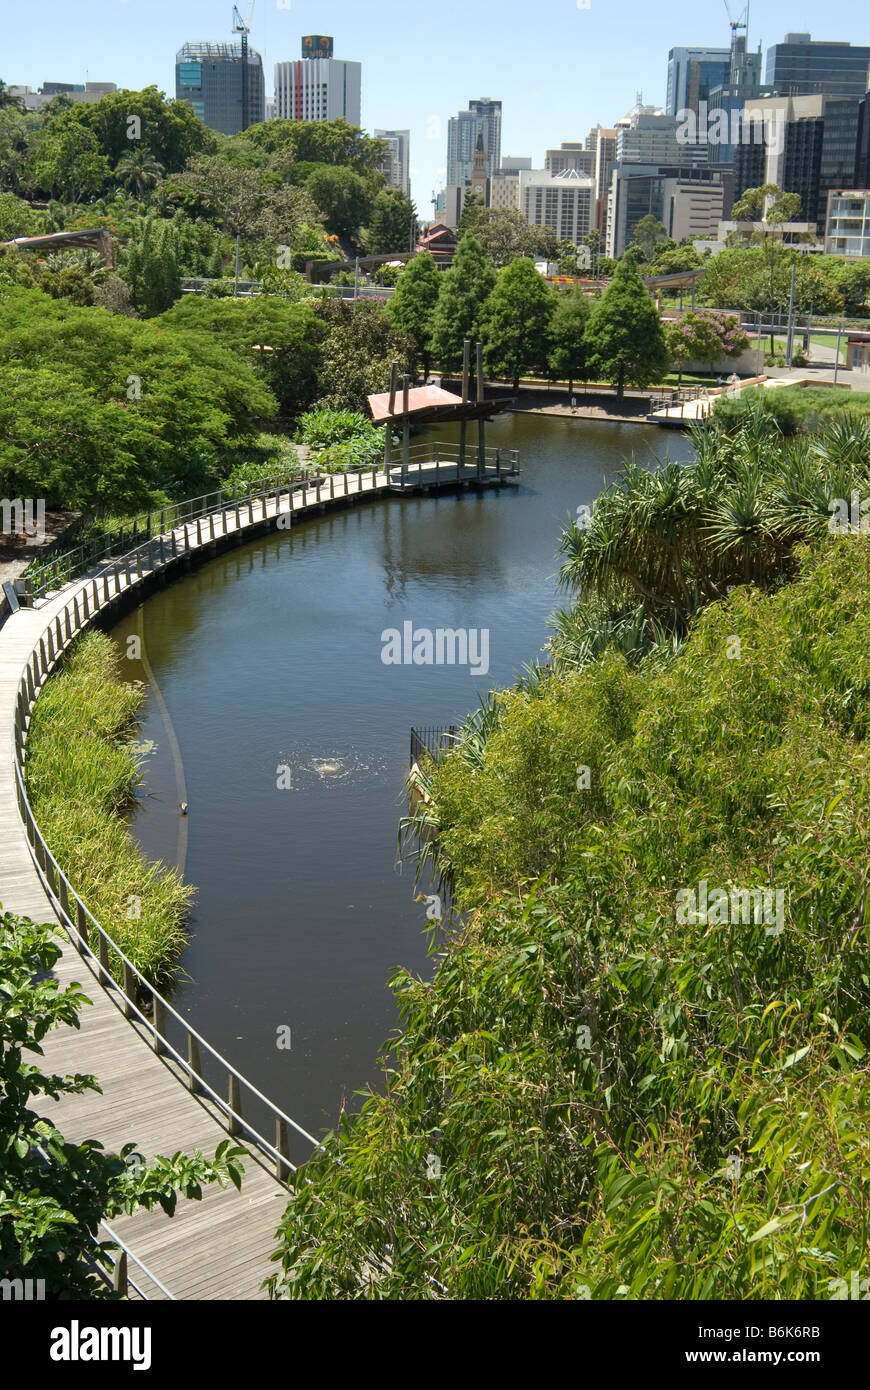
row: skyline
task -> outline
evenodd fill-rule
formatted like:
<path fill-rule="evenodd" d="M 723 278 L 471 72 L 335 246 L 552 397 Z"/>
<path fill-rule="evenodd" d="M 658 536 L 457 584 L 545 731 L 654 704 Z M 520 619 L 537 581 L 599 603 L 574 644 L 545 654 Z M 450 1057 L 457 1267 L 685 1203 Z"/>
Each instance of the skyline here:
<path fill-rule="evenodd" d="M 362 62 L 362 128 L 408 128 L 411 132 L 411 190 L 421 221 L 432 218 L 432 195 L 445 184 L 448 120 L 475 98 L 492 97 L 503 103 L 502 153 L 532 157 L 533 167 L 543 167 L 545 149 L 584 138 L 592 125 L 608 125 L 631 109 L 640 91 L 646 104 L 664 106 L 668 49 L 679 46 L 729 46 L 730 30 L 725 5 L 714 0 L 701 10 L 687 0 L 678 0 L 665 17 L 634 0 L 617 8 L 589 0 L 589 8 L 579 8 L 579 0 L 542 0 L 533 8 L 514 0 L 470 8 L 456 0 L 444 0 L 435 23 L 421 31 L 397 0 L 386 0 L 364 13 L 346 0 L 255 0 L 249 43 L 263 56 L 267 95 L 272 96 L 274 64 L 298 57 L 300 37 L 307 33 L 332 34 L 337 58 Z M 207 0 L 142 4 L 134 0 L 86 0 L 73 11 L 59 0 L 46 0 L 37 23 L 33 10 L 17 10 L 7 17 L 0 75 L 5 82 L 39 87 L 46 81 L 111 81 L 134 90 L 151 84 L 174 97 L 174 56 L 185 41 L 232 41 L 232 4 Z M 851 0 L 831 0 L 822 23 L 807 5 L 800 9 L 773 0 L 755 0 L 749 15 L 749 47 L 765 52 L 788 32 L 811 32 L 813 39 L 870 44 L 870 15 Z M 408 57 L 425 52 L 427 68 Z"/>

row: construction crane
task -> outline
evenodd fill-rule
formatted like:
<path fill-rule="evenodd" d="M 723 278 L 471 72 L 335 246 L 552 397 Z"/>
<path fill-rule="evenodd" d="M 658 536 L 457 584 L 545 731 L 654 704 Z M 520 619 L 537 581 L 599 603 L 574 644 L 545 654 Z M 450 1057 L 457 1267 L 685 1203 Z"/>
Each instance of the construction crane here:
<path fill-rule="evenodd" d="M 738 56 L 738 51 L 744 51 L 748 43 L 748 25 L 749 5 L 748 0 L 742 12 L 735 21 L 729 0 L 724 0 L 731 30 L 731 56 L 729 77 L 732 84 L 737 84 L 739 63 Z M 741 28 L 745 31 L 744 50 L 738 50 L 738 32 Z"/>
<path fill-rule="evenodd" d="M 248 37 L 255 0 L 250 0 L 245 18 L 243 19 L 237 6 L 233 6 L 233 23 L 232 32 L 241 34 L 242 88 L 242 130 L 248 129 L 249 121 L 249 81 L 248 58 Z"/>

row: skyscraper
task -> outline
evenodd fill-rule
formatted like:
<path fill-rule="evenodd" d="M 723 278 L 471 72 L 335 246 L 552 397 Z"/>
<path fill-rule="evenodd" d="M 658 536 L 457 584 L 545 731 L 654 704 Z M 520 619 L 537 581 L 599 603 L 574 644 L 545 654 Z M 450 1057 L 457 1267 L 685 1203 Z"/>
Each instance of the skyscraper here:
<path fill-rule="evenodd" d="M 739 140 L 735 149 L 735 195 L 739 197 L 747 188 L 774 182 L 786 192 L 798 194 L 801 200 L 800 220 L 815 224 L 820 231 L 824 228 L 828 190 L 852 188 L 861 169 L 862 132 L 864 105 L 856 99 L 806 94 L 792 97 L 766 97 L 754 100 L 744 109 Z"/>
<path fill-rule="evenodd" d="M 381 169 L 388 185 L 400 189 L 406 196 L 410 196 L 410 181 L 409 158 L 410 130 L 392 130 L 374 129 L 374 138 L 384 141 L 387 146 L 387 154 Z"/>
<path fill-rule="evenodd" d="M 668 60 L 666 113 L 672 115 L 684 110 L 692 109 L 697 113 L 699 101 L 708 99 L 712 88 L 728 81 L 731 58 L 731 50 L 727 48 L 703 48 L 677 47 L 670 50 Z"/>
<path fill-rule="evenodd" d="M 247 112 L 243 104 L 244 87 L 241 44 L 231 43 L 206 43 L 185 43 L 176 55 L 176 99 L 187 101 L 205 124 L 214 130 L 231 136 L 265 119 L 265 86 L 261 54 L 251 49 L 247 54 Z"/>
<path fill-rule="evenodd" d="M 302 58 L 296 61 L 280 62 L 275 65 L 275 111 L 278 118 L 311 121 L 343 119 L 357 127 L 361 125 L 361 63 L 352 61 L 340 60 L 333 58 L 333 39 L 327 36 L 312 35 L 302 38 Z"/>
<path fill-rule="evenodd" d="M 809 33 L 788 33 L 783 42 L 769 47 L 766 57 L 765 83 L 781 95 L 815 94 L 859 99 L 864 96 L 870 87 L 868 68 L 870 64 L 870 46 L 853 46 L 848 42 L 813 41 Z"/>
<path fill-rule="evenodd" d="M 478 136 L 482 134 L 486 158 L 487 175 L 491 179 L 498 171 L 501 158 L 501 140 L 502 102 L 488 97 L 470 101 L 468 111 L 460 112 L 448 122 L 447 184 L 461 186 L 470 182 Z"/>

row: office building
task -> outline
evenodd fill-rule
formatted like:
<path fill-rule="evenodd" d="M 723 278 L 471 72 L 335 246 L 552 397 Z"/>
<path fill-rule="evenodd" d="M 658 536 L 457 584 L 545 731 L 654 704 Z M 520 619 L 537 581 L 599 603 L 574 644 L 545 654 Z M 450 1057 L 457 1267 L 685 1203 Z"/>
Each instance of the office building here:
<path fill-rule="evenodd" d="M 202 121 L 211 129 L 231 136 L 265 119 L 265 86 L 261 55 L 250 48 L 244 64 L 241 45 L 236 43 L 205 43 L 186 43 L 176 54 L 176 99 L 188 102 Z"/>
<path fill-rule="evenodd" d="M 595 137 L 595 161 L 594 174 L 596 190 L 596 207 L 595 222 L 596 228 L 603 238 L 606 230 L 607 207 L 612 171 L 616 158 L 617 129 L 598 126 L 594 132 Z M 590 141 L 593 132 L 590 132 Z"/>
<path fill-rule="evenodd" d="M 847 257 L 870 257 L 870 191 L 863 189 L 847 190 L 828 190 L 824 248 L 827 253 Z"/>
<path fill-rule="evenodd" d="M 486 159 L 487 176 L 492 178 L 498 170 L 501 160 L 501 140 L 502 102 L 487 97 L 470 101 L 468 110 L 460 112 L 448 121 L 447 186 L 460 186 L 470 182 L 478 136 L 482 135 Z"/>
<path fill-rule="evenodd" d="M 857 99 L 864 96 L 869 88 L 870 46 L 853 46 L 847 42 L 813 41 L 809 33 L 788 33 L 782 42 L 769 48 L 766 57 L 765 84 L 779 95 L 819 95 Z"/>
<path fill-rule="evenodd" d="M 276 63 L 274 72 L 275 82 L 275 109 L 278 118 L 305 121 L 320 121 L 342 119 L 357 127 L 361 126 L 361 63 L 333 58 L 333 39 L 326 36 L 306 36 L 302 41 L 302 56 L 299 60 Z"/>
<path fill-rule="evenodd" d="M 564 142 L 559 149 L 546 150 L 544 166 L 547 171 L 556 174 L 572 169 L 593 176 L 595 172 L 595 149 L 587 144 L 576 142 Z"/>
<path fill-rule="evenodd" d="M 616 145 L 616 163 L 669 164 L 707 164 L 709 147 L 705 141 L 688 141 L 683 138 L 683 124 L 673 115 L 664 113 L 651 106 L 638 106 L 617 126 Z"/>
<path fill-rule="evenodd" d="M 689 109 L 697 111 L 701 100 L 708 100 L 713 88 L 728 82 L 731 64 L 731 49 L 725 48 L 675 47 L 670 50 L 668 58 L 666 108 L 666 114 L 674 116 L 679 112 Z"/>
<path fill-rule="evenodd" d="M 374 138 L 384 141 L 387 146 L 387 152 L 380 171 L 384 174 L 387 185 L 398 189 L 410 198 L 410 165 L 409 161 L 410 137 L 410 130 L 389 130 L 377 129 L 373 131 Z"/>
<path fill-rule="evenodd" d="M 55 82 L 47 82 L 36 91 L 26 85 L 10 85 L 7 90 L 9 95 L 20 100 L 26 111 L 38 111 L 59 95 L 67 96 L 74 103 L 96 103 L 104 96 L 118 90 L 116 84 L 108 82 L 87 82 L 83 84 L 75 84 Z"/>
<path fill-rule="evenodd" d="M 556 175 L 546 170 L 519 171 L 519 207 L 527 222 L 534 226 L 551 228 L 560 239 L 567 239 L 576 245 L 593 229 L 595 212 L 595 181 L 590 175 L 570 169 Z"/>
<path fill-rule="evenodd" d="M 637 224 L 649 214 L 664 224 L 670 237 L 678 242 L 687 237 L 715 237 L 720 219 L 730 210 L 733 194 L 733 175 L 730 170 L 686 164 L 678 165 L 616 163 L 612 172 L 605 229 L 605 255 L 618 259 L 633 239 Z"/>
<path fill-rule="evenodd" d="M 828 191 L 853 187 L 862 160 L 859 130 L 867 105 L 855 99 L 815 95 L 790 96 L 763 97 L 745 106 L 740 126 L 740 138 L 735 151 L 735 197 L 739 197 L 746 189 L 773 182 L 787 192 L 800 195 L 802 218 L 823 232 L 826 215 Z"/>

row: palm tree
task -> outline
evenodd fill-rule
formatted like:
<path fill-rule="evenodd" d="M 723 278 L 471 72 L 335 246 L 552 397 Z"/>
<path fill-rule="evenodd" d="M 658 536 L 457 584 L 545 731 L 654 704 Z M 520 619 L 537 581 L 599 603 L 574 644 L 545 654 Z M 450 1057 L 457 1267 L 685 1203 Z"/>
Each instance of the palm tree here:
<path fill-rule="evenodd" d="M 115 168 L 115 175 L 121 185 L 129 191 L 134 192 L 137 198 L 142 199 L 146 191 L 154 188 L 160 183 L 163 173 L 163 167 L 146 147 L 140 150 L 130 151 L 119 159 Z"/>

